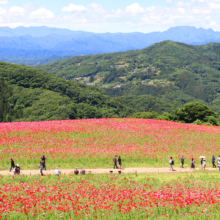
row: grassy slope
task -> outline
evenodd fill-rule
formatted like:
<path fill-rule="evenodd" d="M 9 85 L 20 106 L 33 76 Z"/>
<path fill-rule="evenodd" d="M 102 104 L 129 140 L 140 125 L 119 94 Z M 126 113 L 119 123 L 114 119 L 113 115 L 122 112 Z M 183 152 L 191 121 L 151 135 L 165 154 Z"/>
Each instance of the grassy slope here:
<path fill-rule="evenodd" d="M 68 79 L 73 79 L 79 77 L 86 77 L 78 80 L 83 83 L 88 83 L 90 75 L 93 75 L 92 84 L 98 87 L 105 87 L 108 94 L 113 97 L 118 96 L 122 96 L 133 95 L 134 101 L 138 95 L 149 95 L 158 97 L 163 99 L 164 101 L 168 99 L 173 105 L 176 101 L 178 106 L 190 101 L 199 101 L 209 104 L 214 110 L 219 112 L 220 102 L 219 90 L 220 66 L 220 44 L 216 43 L 200 46 L 192 46 L 180 43 L 176 43 L 171 41 L 165 41 L 141 50 L 117 53 L 93 55 L 94 56 L 75 57 L 68 59 L 58 61 L 39 67 L 46 71 L 61 77 Z M 120 85 L 120 88 L 113 88 L 117 85 Z M 147 104 L 147 99 L 142 107 Z"/>

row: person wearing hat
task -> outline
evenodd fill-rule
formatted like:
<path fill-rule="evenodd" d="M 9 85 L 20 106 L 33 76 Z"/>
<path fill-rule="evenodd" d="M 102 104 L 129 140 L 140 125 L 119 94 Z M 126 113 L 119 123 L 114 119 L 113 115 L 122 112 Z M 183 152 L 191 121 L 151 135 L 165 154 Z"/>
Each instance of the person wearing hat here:
<path fill-rule="evenodd" d="M 79 172 L 77 168 L 75 168 L 74 174 L 77 175 L 79 174 Z"/>
<path fill-rule="evenodd" d="M 213 168 L 216 168 L 215 162 L 215 158 L 213 154 L 212 159 Z"/>

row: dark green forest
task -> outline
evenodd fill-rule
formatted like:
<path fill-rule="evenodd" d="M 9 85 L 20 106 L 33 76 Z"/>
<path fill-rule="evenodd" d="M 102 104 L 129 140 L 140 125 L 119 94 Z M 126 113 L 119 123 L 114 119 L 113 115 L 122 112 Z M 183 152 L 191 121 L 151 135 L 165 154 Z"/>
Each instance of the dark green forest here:
<path fill-rule="evenodd" d="M 126 117 L 132 112 L 129 108 L 109 98 L 104 91 L 92 86 L 87 86 L 77 82 L 67 81 L 45 72 L 37 68 L 19 65 L 16 65 L 0 62 L 0 121 L 35 121 L 46 120 L 69 119 L 116 117 Z"/>
<path fill-rule="evenodd" d="M 11 119 L 10 120 L 10 115 L 12 114 L 10 106 L 8 101 L 8 97 L 10 97 L 11 93 L 11 89 L 6 85 L 5 84 L 2 78 L 0 78 L 0 122 L 10 121 Z"/>
<path fill-rule="evenodd" d="M 80 56 L 53 62 L 42 66 L 40 68 L 59 77 L 73 81 L 78 81 L 84 84 L 91 85 L 101 88 L 111 97 L 118 97 L 118 99 L 129 101 L 129 105 L 134 105 L 131 96 L 135 100 L 139 95 L 138 102 L 138 108 L 143 109 L 148 109 L 148 105 L 149 97 L 156 97 L 160 106 L 153 109 L 159 113 L 162 111 L 174 112 L 175 108 L 183 105 L 189 102 L 200 102 L 206 104 L 215 111 L 220 113 L 220 89 L 219 85 L 220 75 L 220 43 L 212 43 L 201 46 L 193 46 L 170 41 L 165 41 L 141 50 L 123 52 L 119 53 L 103 54 L 88 56 Z M 170 102 L 170 107 L 164 107 L 164 103 L 168 101 Z M 128 96 L 131 98 L 124 98 Z"/>

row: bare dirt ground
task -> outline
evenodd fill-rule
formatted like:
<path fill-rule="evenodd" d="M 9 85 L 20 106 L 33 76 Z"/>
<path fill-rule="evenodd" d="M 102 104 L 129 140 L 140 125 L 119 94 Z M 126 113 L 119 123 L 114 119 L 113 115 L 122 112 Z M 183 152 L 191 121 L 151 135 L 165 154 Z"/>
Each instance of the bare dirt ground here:
<path fill-rule="evenodd" d="M 117 172 L 121 170 L 122 173 L 165 173 L 176 173 L 187 172 L 191 172 L 195 171 L 194 169 L 186 168 L 175 168 L 174 167 L 175 171 L 170 171 L 169 168 L 126 168 L 122 169 L 85 169 L 86 173 L 92 173 L 97 174 L 110 173 L 111 170 L 112 172 L 116 174 Z M 40 170 L 38 169 L 34 170 L 21 170 L 21 175 L 40 175 Z M 73 170 L 60 169 L 62 175 L 63 174 L 67 174 L 65 175 L 71 174 L 74 172 L 74 168 Z M 46 175 L 54 174 L 55 170 L 44 170 L 43 172 L 45 176 Z M 5 171 L 0 171 L 0 175 L 13 175 L 13 172 Z M 208 171 L 219 170 L 215 168 L 215 169 L 209 167 L 205 169 Z M 199 168 L 195 169 L 198 170 L 199 170 Z"/>

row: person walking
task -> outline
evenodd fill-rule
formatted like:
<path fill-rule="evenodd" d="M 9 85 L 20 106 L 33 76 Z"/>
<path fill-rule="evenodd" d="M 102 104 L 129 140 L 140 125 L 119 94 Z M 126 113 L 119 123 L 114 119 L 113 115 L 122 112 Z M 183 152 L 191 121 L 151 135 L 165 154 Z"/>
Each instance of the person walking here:
<path fill-rule="evenodd" d="M 216 168 L 215 160 L 215 156 L 213 154 L 212 158 L 212 162 L 213 168 Z"/>
<path fill-rule="evenodd" d="M 191 159 L 191 163 L 190 167 L 191 169 L 195 169 L 195 162 L 193 158 Z"/>
<path fill-rule="evenodd" d="M 117 161 L 117 155 L 115 155 L 114 159 L 113 157 L 114 167 L 113 167 L 115 170 L 115 166 L 118 170 Z"/>
<path fill-rule="evenodd" d="M 203 166 L 203 158 L 201 158 L 201 170 Z"/>
<path fill-rule="evenodd" d="M 184 167 L 184 162 L 185 160 L 183 155 L 181 158 L 181 164 L 182 164 L 180 168 L 184 168 L 183 165 Z"/>
<path fill-rule="evenodd" d="M 43 168 L 44 169 L 46 170 L 46 157 L 44 155 L 41 157 Z"/>
<path fill-rule="evenodd" d="M 10 171 L 10 173 L 12 169 L 13 170 L 15 166 L 14 160 L 11 158 L 11 162 Z"/>
<path fill-rule="evenodd" d="M 41 176 L 44 176 L 43 172 L 44 166 L 42 160 L 39 165 L 40 171 Z"/>
<path fill-rule="evenodd" d="M 169 164 L 170 171 L 174 171 L 173 167 L 174 163 L 174 161 L 172 157 L 170 157 Z"/>
<path fill-rule="evenodd" d="M 202 158 L 202 168 L 205 172 L 206 165 L 206 162 L 204 158 Z"/>
<path fill-rule="evenodd" d="M 120 155 L 118 159 L 118 163 L 120 167 L 120 170 L 122 165 L 121 159 Z"/>
<path fill-rule="evenodd" d="M 220 154 L 217 159 L 217 161 L 219 169 L 220 171 Z"/>

